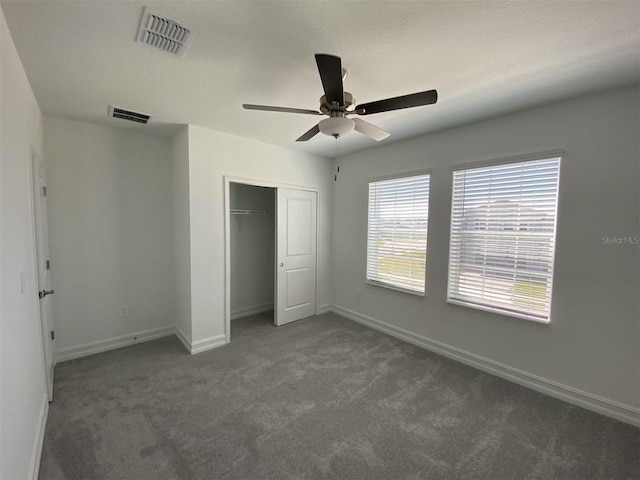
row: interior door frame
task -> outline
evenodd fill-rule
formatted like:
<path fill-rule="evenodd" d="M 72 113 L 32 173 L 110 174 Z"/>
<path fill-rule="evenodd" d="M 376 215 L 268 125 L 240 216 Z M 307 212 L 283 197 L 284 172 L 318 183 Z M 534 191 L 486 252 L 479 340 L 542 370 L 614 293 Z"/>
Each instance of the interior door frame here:
<path fill-rule="evenodd" d="M 320 215 L 320 193 L 318 187 L 290 184 L 252 178 L 227 175 L 223 175 L 224 185 L 224 232 L 225 254 L 225 279 L 224 283 L 225 287 L 224 301 L 225 315 L 225 335 L 227 344 L 231 342 L 231 314 L 230 310 L 231 302 L 230 296 L 231 274 L 231 253 L 230 228 L 231 222 L 230 207 L 230 183 L 236 183 L 259 187 L 276 188 L 274 189 L 283 188 L 314 192 L 316 193 L 316 222 L 319 223 Z M 315 261 L 316 265 L 316 286 L 315 290 L 316 308 L 315 314 L 317 315 L 318 305 L 318 255 L 316 250 L 316 257 Z M 274 251 L 274 267 L 277 267 L 277 252 Z M 316 245 L 318 238 L 318 228 L 316 228 Z M 276 299 L 274 297 L 274 308 Z"/>
<path fill-rule="evenodd" d="M 44 162 L 39 152 L 31 145 L 29 151 L 28 174 L 28 190 L 31 231 L 33 254 L 33 271 L 34 285 L 36 289 L 35 294 L 40 291 L 40 276 L 38 264 L 39 261 L 36 208 L 36 192 L 34 188 L 34 181 L 36 173 L 34 166 L 35 161 Z M 49 330 L 54 330 L 53 318 L 50 318 L 50 325 L 43 325 L 42 320 L 41 304 L 40 300 L 35 298 L 36 310 L 40 332 L 41 345 L 40 352 L 45 373 L 44 380 L 49 402 L 53 400 L 53 393 L 49 386 L 54 381 L 50 376 L 50 365 L 47 364 L 46 353 L 46 344 L 44 343 L 49 341 Z M 51 344 L 51 358 L 52 364 L 55 368 L 56 362 L 56 351 Z"/>

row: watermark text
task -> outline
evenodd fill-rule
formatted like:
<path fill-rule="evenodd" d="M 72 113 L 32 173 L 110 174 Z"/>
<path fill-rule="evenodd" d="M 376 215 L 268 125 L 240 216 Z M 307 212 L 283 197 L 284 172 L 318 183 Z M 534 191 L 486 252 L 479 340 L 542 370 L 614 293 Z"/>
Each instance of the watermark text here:
<path fill-rule="evenodd" d="M 602 244 L 607 245 L 640 245 L 640 236 L 614 236 L 610 237 L 606 236 L 602 236 Z"/>

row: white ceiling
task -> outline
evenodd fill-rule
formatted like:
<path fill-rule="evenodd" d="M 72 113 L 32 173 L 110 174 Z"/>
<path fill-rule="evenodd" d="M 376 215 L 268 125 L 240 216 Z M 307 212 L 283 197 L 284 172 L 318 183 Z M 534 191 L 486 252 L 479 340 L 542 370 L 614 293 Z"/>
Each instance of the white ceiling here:
<path fill-rule="evenodd" d="M 640 81 L 640 1 L 625 1 L 348 1 L 260 1 L 157 2 L 121 1 L 2 1 L 2 9 L 41 108 L 45 114 L 172 135 L 178 124 L 191 124 L 325 156 L 336 156 L 335 140 L 319 135 L 307 143 L 295 143 L 296 138 L 316 123 L 321 117 L 242 110 L 242 102 L 317 109 L 322 90 L 313 53 L 329 53 L 341 56 L 349 75 L 344 86 L 361 103 L 434 88 L 439 91 L 439 104 L 364 117 L 392 134 L 387 142 L 589 92 Z M 185 55 L 180 58 L 133 41 L 143 5 L 194 28 L 195 36 Z M 109 104 L 153 114 L 153 126 L 139 126 L 106 117 Z M 354 132 L 340 140 L 340 154 L 376 146 L 376 142 Z"/>

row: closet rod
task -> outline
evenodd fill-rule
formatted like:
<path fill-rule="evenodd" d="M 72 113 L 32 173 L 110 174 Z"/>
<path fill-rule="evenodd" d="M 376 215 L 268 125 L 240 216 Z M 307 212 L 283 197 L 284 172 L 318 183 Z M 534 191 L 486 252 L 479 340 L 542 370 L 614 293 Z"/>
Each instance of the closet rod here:
<path fill-rule="evenodd" d="M 260 210 L 251 210 L 235 209 L 231 209 L 230 212 L 233 215 L 265 215 L 272 212 L 268 212 Z"/>

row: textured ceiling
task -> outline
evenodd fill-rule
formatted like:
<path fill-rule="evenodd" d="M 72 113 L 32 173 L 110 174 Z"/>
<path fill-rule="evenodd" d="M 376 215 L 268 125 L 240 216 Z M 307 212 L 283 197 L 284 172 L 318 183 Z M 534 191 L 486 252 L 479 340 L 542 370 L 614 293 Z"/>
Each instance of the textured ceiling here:
<path fill-rule="evenodd" d="M 169 135 L 176 131 L 176 124 L 191 124 L 325 156 L 336 156 L 335 140 L 320 135 L 303 145 L 293 140 L 316 123 L 320 117 L 242 110 L 242 102 L 316 109 L 322 90 L 313 55 L 317 52 L 340 55 L 349 74 L 344 86 L 360 103 L 435 88 L 439 93 L 438 105 L 369 116 L 365 119 L 391 132 L 387 142 L 589 92 L 640 81 L 640 1 L 450 1 L 213 1 L 209 2 L 67 1 L 24 1 L 2 2 L 2 9 L 40 106 L 45 114 Z M 194 28 L 195 36 L 184 57 L 177 57 L 133 41 L 143 5 Z M 106 118 L 109 104 L 153 114 L 153 126 L 124 125 L 123 121 Z M 340 140 L 340 154 L 376 146 L 376 142 L 354 132 Z"/>

